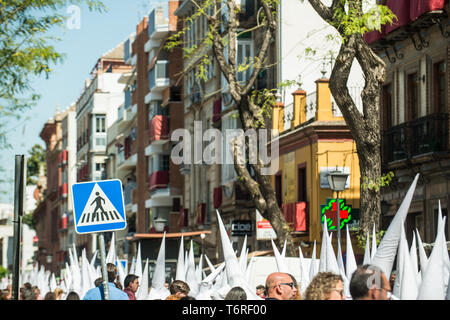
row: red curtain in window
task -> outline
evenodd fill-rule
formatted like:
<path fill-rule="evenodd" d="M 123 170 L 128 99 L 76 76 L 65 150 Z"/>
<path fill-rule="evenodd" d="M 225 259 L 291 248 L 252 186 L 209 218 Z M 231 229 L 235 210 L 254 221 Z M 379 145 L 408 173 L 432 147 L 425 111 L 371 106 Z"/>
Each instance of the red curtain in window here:
<path fill-rule="evenodd" d="M 126 137 L 124 141 L 124 158 L 127 159 L 131 156 L 131 137 Z"/>
<path fill-rule="evenodd" d="M 289 225 L 293 225 L 295 220 L 295 203 L 291 203 L 289 204 L 282 204 L 282 209 L 284 217 L 286 221 Z"/>
<path fill-rule="evenodd" d="M 411 0 L 387 0 L 386 4 L 396 16 L 398 19 L 394 19 L 392 25 L 389 23 L 386 24 L 385 29 L 386 34 L 391 32 L 402 26 L 407 25 L 410 21 L 410 6 Z"/>
<path fill-rule="evenodd" d="M 446 2 L 447 4 L 449 0 L 411 0 L 410 9 L 410 20 L 413 21 L 420 17 L 422 15 L 428 12 L 436 10 L 442 10 L 444 7 Z"/>
<path fill-rule="evenodd" d="M 297 231 L 301 231 L 306 232 L 307 230 L 307 210 L 308 210 L 307 206 L 307 202 L 299 202 L 295 204 L 295 219 L 294 230 Z"/>
<path fill-rule="evenodd" d="M 150 133 L 150 140 L 152 141 L 164 139 L 167 139 L 169 135 L 169 124 L 168 117 L 161 115 L 157 115 L 153 117 L 153 118 L 150 122 L 149 135 Z"/>
<path fill-rule="evenodd" d="M 214 201 L 213 199 L 214 208 L 216 209 L 220 207 L 222 202 L 222 188 L 220 187 L 216 187 L 218 188 L 214 188 Z"/>

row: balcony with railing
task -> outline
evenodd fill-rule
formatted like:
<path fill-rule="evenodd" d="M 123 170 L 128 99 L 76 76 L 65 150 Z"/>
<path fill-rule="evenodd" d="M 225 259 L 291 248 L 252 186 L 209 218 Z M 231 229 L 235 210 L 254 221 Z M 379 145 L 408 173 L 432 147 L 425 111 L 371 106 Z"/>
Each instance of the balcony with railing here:
<path fill-rule="evenodd" d="M 427 155 L 441 153 L 448 151 L 449 134 L 448 131 L 449 115 L 445 113 L 436 113 L 407 122 L 393 127 L 383 133 L 383 163 L 399 162 L 402 160 L 418 160 Z"/>
<path fill-rule="evenodd" d="M 169 172 L 170 171 L 167 170 L 163 171 L 156 171 L 150 174 L 149 177 L 149 191 L 153 191 L 160 188 L 167 188 L 169 183 Z"/>
<path fill-rule="evenodd" d="M 90 147 L 91 145 L 91 150 L 89 151 L 96 152 L 104 152 L 106 151 L 107 135 L 106 133 L 96 133 L 91 136 L 91 142 Z"/>
<path fill-rule="evenodd" d="M 156 8 L 149 14 L 148 21 L 148 35 L 151 40 L 156 40 L 163 39 L 168 34 L 169 30 L 169 6 L 168 2 L 163 4 L 159 4 L 157 8 Z"/>
<path fill-rule="evenodd" d="M 396 16 L 392 24 L 388 23 L 381 27 L 381 32 L 376 30 L 365 34 L 364 38 L 374 51 L 379 52 L 384 52 L 391 63 L 395 63 L 399 59 L 403 58 L 402 53 L 397 51 L 400 47 L 396 46 L 396 42 L 405 40 L 409 38 L 418 52 L 429 45 L 428 41 L 424 37 L 426 30 L 432 26 L 437 24 L 443 37 L 448 38 L 449 34 L 446 23 L 447 15 L 445 7 L 448 3 L 448 0 L 387 0 L 385 4 Z"/>
<path fill-rule="evenodd" d="M 157 92 L 159 92 L 169 87 L 169 73 L 168 71 L 169 61 L 165 60 L 158 60 L 155 65 L 154 68 L 150 70 L 149 75 L 149 87 L 150 91 Z"/>

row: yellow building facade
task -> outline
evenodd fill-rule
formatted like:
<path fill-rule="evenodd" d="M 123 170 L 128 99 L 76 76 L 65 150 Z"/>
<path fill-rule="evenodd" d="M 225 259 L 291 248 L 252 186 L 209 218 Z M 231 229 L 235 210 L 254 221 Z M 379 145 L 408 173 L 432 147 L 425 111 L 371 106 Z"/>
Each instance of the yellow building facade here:
<path fill-rule="evenodd" d="M 317 91 L 307 96 L 305 91 L 299 90 L 293 93 L 294 99 L 291 128 L 284 130 L 283 119 L 285 110 L 282 105 L 278 105 L 273 109 L 272 128 L 281 131 L 278 137 L 279 147 L 279 172 L 271 178 L 279 204 L 292 227 L 295 241 L 302 244 L 302 252 L 310 258 L 314 240 L 317 240 L 317 254 L 319 254 L 322 231 L 322 212 L 326 212 L 327 219 L 332 217 L 332 207 L 329 201 L 336 198 L 336 193 L 330 189 L 327 179 L 327 173 L 339 169 L 349 174 L 346 191 L 340 192 L 339 198 L 344 199 L 345 205 L 341 203 L 341 222 L 346 215 L 342 210 L 350 205 L 351 209 L 347 212 L 350 217 L 348 224 L 350 230 L 357 229 L 359 222 L 360 192 L 360 175 L 359 162 L 356 150 L 356 145 L 344 120 L 333 108 L 328 79 L 321 79 L 316 81 Z M 342 228 L 341 234 L 344 252 L 345 250 L 345 227 Z M 315 108 L 314 116 L 307 120 L 307 108 L 311 111 Z M 353 246 L 356 254 L 361 253 L 355 242 Z M 333 235 L 333 243 L 337 237 Z"/>

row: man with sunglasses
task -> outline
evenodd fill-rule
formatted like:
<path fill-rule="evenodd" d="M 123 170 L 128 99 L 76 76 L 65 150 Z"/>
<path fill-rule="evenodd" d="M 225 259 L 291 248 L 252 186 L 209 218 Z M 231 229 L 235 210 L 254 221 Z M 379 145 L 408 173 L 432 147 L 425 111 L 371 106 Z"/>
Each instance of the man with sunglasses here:
<path fill-rule="evenodd" d="M 266 300 L 294 300 L 297 294 L 297 289 L 295 280 L 287 273 L 276 272 L 269 275 L 266 280 L 266 289 L 267 295 Z"/>
<path fill-rule="evenodd" d="M 358 267 L 353 274 L 349 286 L 350 292 L 353 300 L 393 300 L 397 299 L 391 294 L 391 287 L 389 281 L 381 269 L 375 266 L 366 264 L 366 265 Z"/>

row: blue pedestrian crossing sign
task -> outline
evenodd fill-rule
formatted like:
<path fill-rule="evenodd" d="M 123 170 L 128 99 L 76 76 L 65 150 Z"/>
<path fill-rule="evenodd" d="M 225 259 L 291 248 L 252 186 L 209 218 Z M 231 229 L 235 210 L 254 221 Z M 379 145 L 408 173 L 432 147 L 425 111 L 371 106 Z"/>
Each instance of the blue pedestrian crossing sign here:
<path fill-rule="evenodd" d="M 72 186 L 72 192 L 74 212 L 75 231 L 79 234 L 83 234 L 99 232 L 105 232 L 126 229 L 126 221 L 121 181 L 117 179 L 112 180 L 108 180 L 88 182 L 77 183 Z"/>

